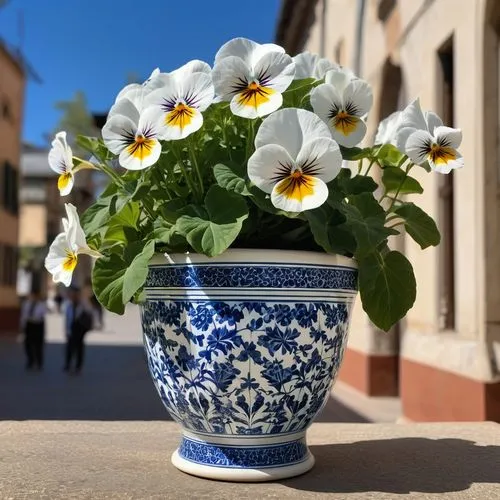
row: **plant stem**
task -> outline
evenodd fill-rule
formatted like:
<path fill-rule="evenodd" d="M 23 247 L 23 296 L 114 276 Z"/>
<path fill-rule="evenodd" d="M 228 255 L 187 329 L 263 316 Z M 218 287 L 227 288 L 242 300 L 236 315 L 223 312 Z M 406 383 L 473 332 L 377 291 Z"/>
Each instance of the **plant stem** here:
<path fill-rule="evenodd" d="M 367 176 L 368 176 L 369 173 L 372 167 L 375 163 L 376 162 L 376 158 L 373 158 L 370 162 L 368 167 L 364 175 Z"/>
<path fill-rule="evenodd" d="M 182 159 L 182 155 L 180 153 L 177 149 L 177 147 L 172 145 L 171 149 L 175 156 L 177 160 L 180 169 L 184 177 L 189 188 L 196 198 L 198 199 L 198 195 L 197 191 L 196 186 L 192 181 L 191 176 L 189 175 Z"/>
<path fill-rule="evenodd" d="M 200 186 L 200 191 L 202 198 L 204 193 L 204 183 L 202 174 L 197 160 L 196 153 L 193 143 L 190 136 L 188 139 L 188 151 L 192 167 L 194 167 L 197 174 L 198 179 Z"/>
<path fill-rule="evenodd" d="M 250 152 L 252 148 L 254 141 L 254 137 L 255 133 L 254 128 L 254 119 L 249 119 L 248 132 L 246 147 L 246 160 L 245 164 L 247 162 L 250 156 Z"/>
<path fill-rule="evenodd" d="M 404 183 L 411 169 L 414 165 L 414 163 L 410 163 L 405 169 L 405 173 L 398 187 L 390 206 L 389 207 L 388 212 L 391 212 L 392 209 L 397 200 L 398 197 Z"/>
<path fill-rule="evenodd" d="M 230 145 L 228 142 L 226 130 L 227 122 L 225 119 L 222 128 L 222 133 L 224 142 L 226 146 L 228 153 L 229 159 L 232 163 L 232 154 Z"/>

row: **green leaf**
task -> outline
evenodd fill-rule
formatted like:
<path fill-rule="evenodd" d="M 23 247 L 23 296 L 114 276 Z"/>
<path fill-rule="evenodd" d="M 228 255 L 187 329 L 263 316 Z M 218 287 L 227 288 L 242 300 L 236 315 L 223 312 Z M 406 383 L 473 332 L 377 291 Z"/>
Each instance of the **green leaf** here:
<path fill-rule="evenodd" d="M 125 205 L 116 213 L 111 218 L 108 223 L 109 226 L 119 225 L 128 227 L 137 228 L 137 224 L 140 216 L 140 205 L 136 202 L 130 202 Z"/>
<path fill-rule="evenodd" d="M 397 231 L 385 227 L 385 213 L 383 209 L 376 200 L 371 193 L 363 193 L 358 195 L 350 196 L 349 203 L 340 205 L 340 209 L 346 217 L 346 224 L 351 230 L 357 243 L 355 255 L 359 260 L 372 252 L 391 235 L 399 233 Z"/>
<path fill-rule="evenodd" d="M 416 293 L 416 283 L 411 264 L 404 255 L 396 251 L 391 251 L 383 256 L 376 250 L 358 262 L 359 270 L 359 288 L 363 307 L 373 323 L 383 330 L 387 331 L 399 320 L 404 317 L 415 301 Z"/>
<path fill-rule="evenodd" d="M 351 148 L 347 148 L 342 146 L 340 146 L 341 153 L 344 160 L 354 161 L 370 157 L 372 153 L 372 148 L 365 148 L 363 149 L 355 147 Z"/>
<path fill-rule="evenodd" d="M 183 215 L 177 221 L 175 227 L 178 232 L 185 237 L 195 251 L 211 257 L 218 255 L 227 249 L 240 233 L 243 222 L 248 216 L 248 207 L 244 198 L 217 185 L 213 185 L 206 194 L 205 205 L 207 212 L 206 217 L 202 218 L 198 216 Z"/>
<path fill-rule="evenodd" d="M 122 298 L 124 305 L 129 301 L 143 285 L 146 280 L 148 272 L 148 265 L 155 251 L 154 240 L 150 240 L 144 247 L 141 252 L 136 255 L 124 273 L 123 283 Z"/>
<path fill-rule="evenodd" d="M 424 249 L 430 246 L 437 246 L 440 242 L 440 234 L 438 229 L 434 220 L 419 207 L 412 203 L 403 203 L 394 210 L 395 213 L 404 219 L 405 228 L 409 235 Z"/>
<path fill-rule="evenodd" d="M 126 259 L 115 253 L 97 259 L 92 272 L 92 281 L 93 289 L 100 303 L 108 310 L 118 314 L 124 314 L 125 305 L 130 299 L 143 285 L 146 279 L 148 271 L 148 264 L 154 252 L 154 241 L 151 240 L 132 258 Z"/>
<path fill-rule="evenodd" d="M 382 181 L 388 193 L 389 192 L 396 192 L 401 184 L 402 182 L 402 186 L 400 192 L 402 194 L 413 194 L 417 193 L 419 194 L 423 193 L 423 188 L 417 180 L 408 176 L 405 179 L 405 172 L 401 169 L 397 167 L 385 167 L 383 170 Z"/>
<path fill-rule="evenodd" d="M 379 162 L 380 163 L 385 166 L 399 166 L 405 155 L 400 152 L 397 147 L 391 144 L 384 144 L 377 152 L 376 157 Z"/>
<path fill-rule="evenodd" d="M 217 164 L 213 170 L 214 175 L 217 182 L 220 187 L 244 196 L 250 196 L 252 195 L 247 186 L 247 182 L 244 177 L 245 173 L 244 169 L 235 165 L 228 166 L 223 164 Z"/>
<path fill-rule="evenodd" d="M 335 210 L 327 204 L 323 205 L 313 210 L 308 210 L 303 213 L 309 222 L 310 228 L 316 242 L 319 245 L 328 253 L 334 254 L 335 253 L 343 255 L 348 254 L 354 254 L 356 247 L 356 242 L 350 230 L 345 224 L 346 218 L 339 210 Z"/>
<path fill-rule="evenodd" d="M 96 202 L 87 209 L 81 216 L 80 221 L 88 238 L 100 231 L 109 219 L 110 216 L 109 211 L 109 204 Z"/>
<path fill-rule="evenodd" d="M 341 186 L 343 190 L 347 195 L 356 194 L 360 194 L 366 192 L 372 193 L 378 188 L 378 184 L 374 180 L 374 179 L 368 176 L 358 175 L 352 178 L 343 179 L 339 181 Z"/>

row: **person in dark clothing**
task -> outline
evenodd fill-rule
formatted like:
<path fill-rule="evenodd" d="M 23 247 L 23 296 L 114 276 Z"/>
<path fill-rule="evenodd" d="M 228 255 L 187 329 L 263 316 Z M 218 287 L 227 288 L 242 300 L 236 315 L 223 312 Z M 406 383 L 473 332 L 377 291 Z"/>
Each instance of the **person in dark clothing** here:
<path fill-rule="evenodd" d="M 47 307 L 45 302 L 39 292 L 34 292 L 23 302 L 21 313 L 21 329 L 24 334 L 24 343 L 27 360 L 26 367 L 27 370 L 36 369 L 41 370 L 43 367 L 43 357 L 45 333 L 45 318 L 47 311 Z"/>
<path fill-rule="evenodd" d="M 85 348 L 84 343 L 85 334 L 92 329 L 93 323 L 93 317 L 91 308 L 89 304 L 82 300 L 80 289 L 72 285 L 69 291 L 69 299 L 66 303 L 65 308 L 65 324 L 67 341 L 66 346 L 64 371 L 70 372 L 72 362 L 75 358 L 75 372 L 80 373 L 83 365 Z"/>

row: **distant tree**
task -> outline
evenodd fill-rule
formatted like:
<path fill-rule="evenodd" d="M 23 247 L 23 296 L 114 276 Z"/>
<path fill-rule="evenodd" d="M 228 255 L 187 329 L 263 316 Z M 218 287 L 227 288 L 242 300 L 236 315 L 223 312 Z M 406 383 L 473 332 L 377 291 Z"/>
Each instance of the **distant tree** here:
<path fill-rule="evenodd" d="M 143 80 L 137 71 L 129 71 L 126 76 L 126 84 L 137 83 L 141 83 Z"/>
<path fill-rule="evenodd" d="M 65 101 L 59 101 L 55 103 L 55 108 L 61 112 L 61 116 L 57 125 L 54 133 L 63 130 L 67 132 L 68 140 L 77 157 L 83 153 L 74 142 L 77 135 L 81 135 L 94 136 L 98 134 L 92 115 L 88 109 L 85 94 L 81 91 L 77 91 L 74 95 L 73 99 Z"/>

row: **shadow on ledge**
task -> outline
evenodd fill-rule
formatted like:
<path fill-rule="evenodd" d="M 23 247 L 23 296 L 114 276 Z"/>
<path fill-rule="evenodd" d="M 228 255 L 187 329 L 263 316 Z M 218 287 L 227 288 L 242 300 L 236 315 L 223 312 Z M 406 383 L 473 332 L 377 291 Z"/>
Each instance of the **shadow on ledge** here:
<path fill-rule="evenodd" d="M 360 492 L 379 492 L 405 494 L 412 492 L 439 493 L 467 490 L 473 483 L 500 483 L 500 446 L 480 446 L 471 441 L 456 439 L 400 438 L 316 446 L 311 446 L 311 451 L 316 458 L 316 465 L 310 472 L 297 478 L 281 481 L 287 487 L 310 492 L 350 493 Z"/>
<path fill-rule="evenodd" d="M 77 376 L 63 373 L 64 344 L 49 343 L 45 347 L 45 364 L 43 372 L 26 372 L 24 368 L 25 361 L 22 345 L 15 342 L 0 342 L 0 420 L 109 420 L 113 421 L 140 420 L 152 421 L 157 420 L 171 420 L 156 391 L 149 373 L 143 347 L 126 345 L 86 345 L 85 361 L 82 373 Z M 330 399 L 317 419 L 320 422 L 362 422 L 367 421 L 340 403 Z"/>

